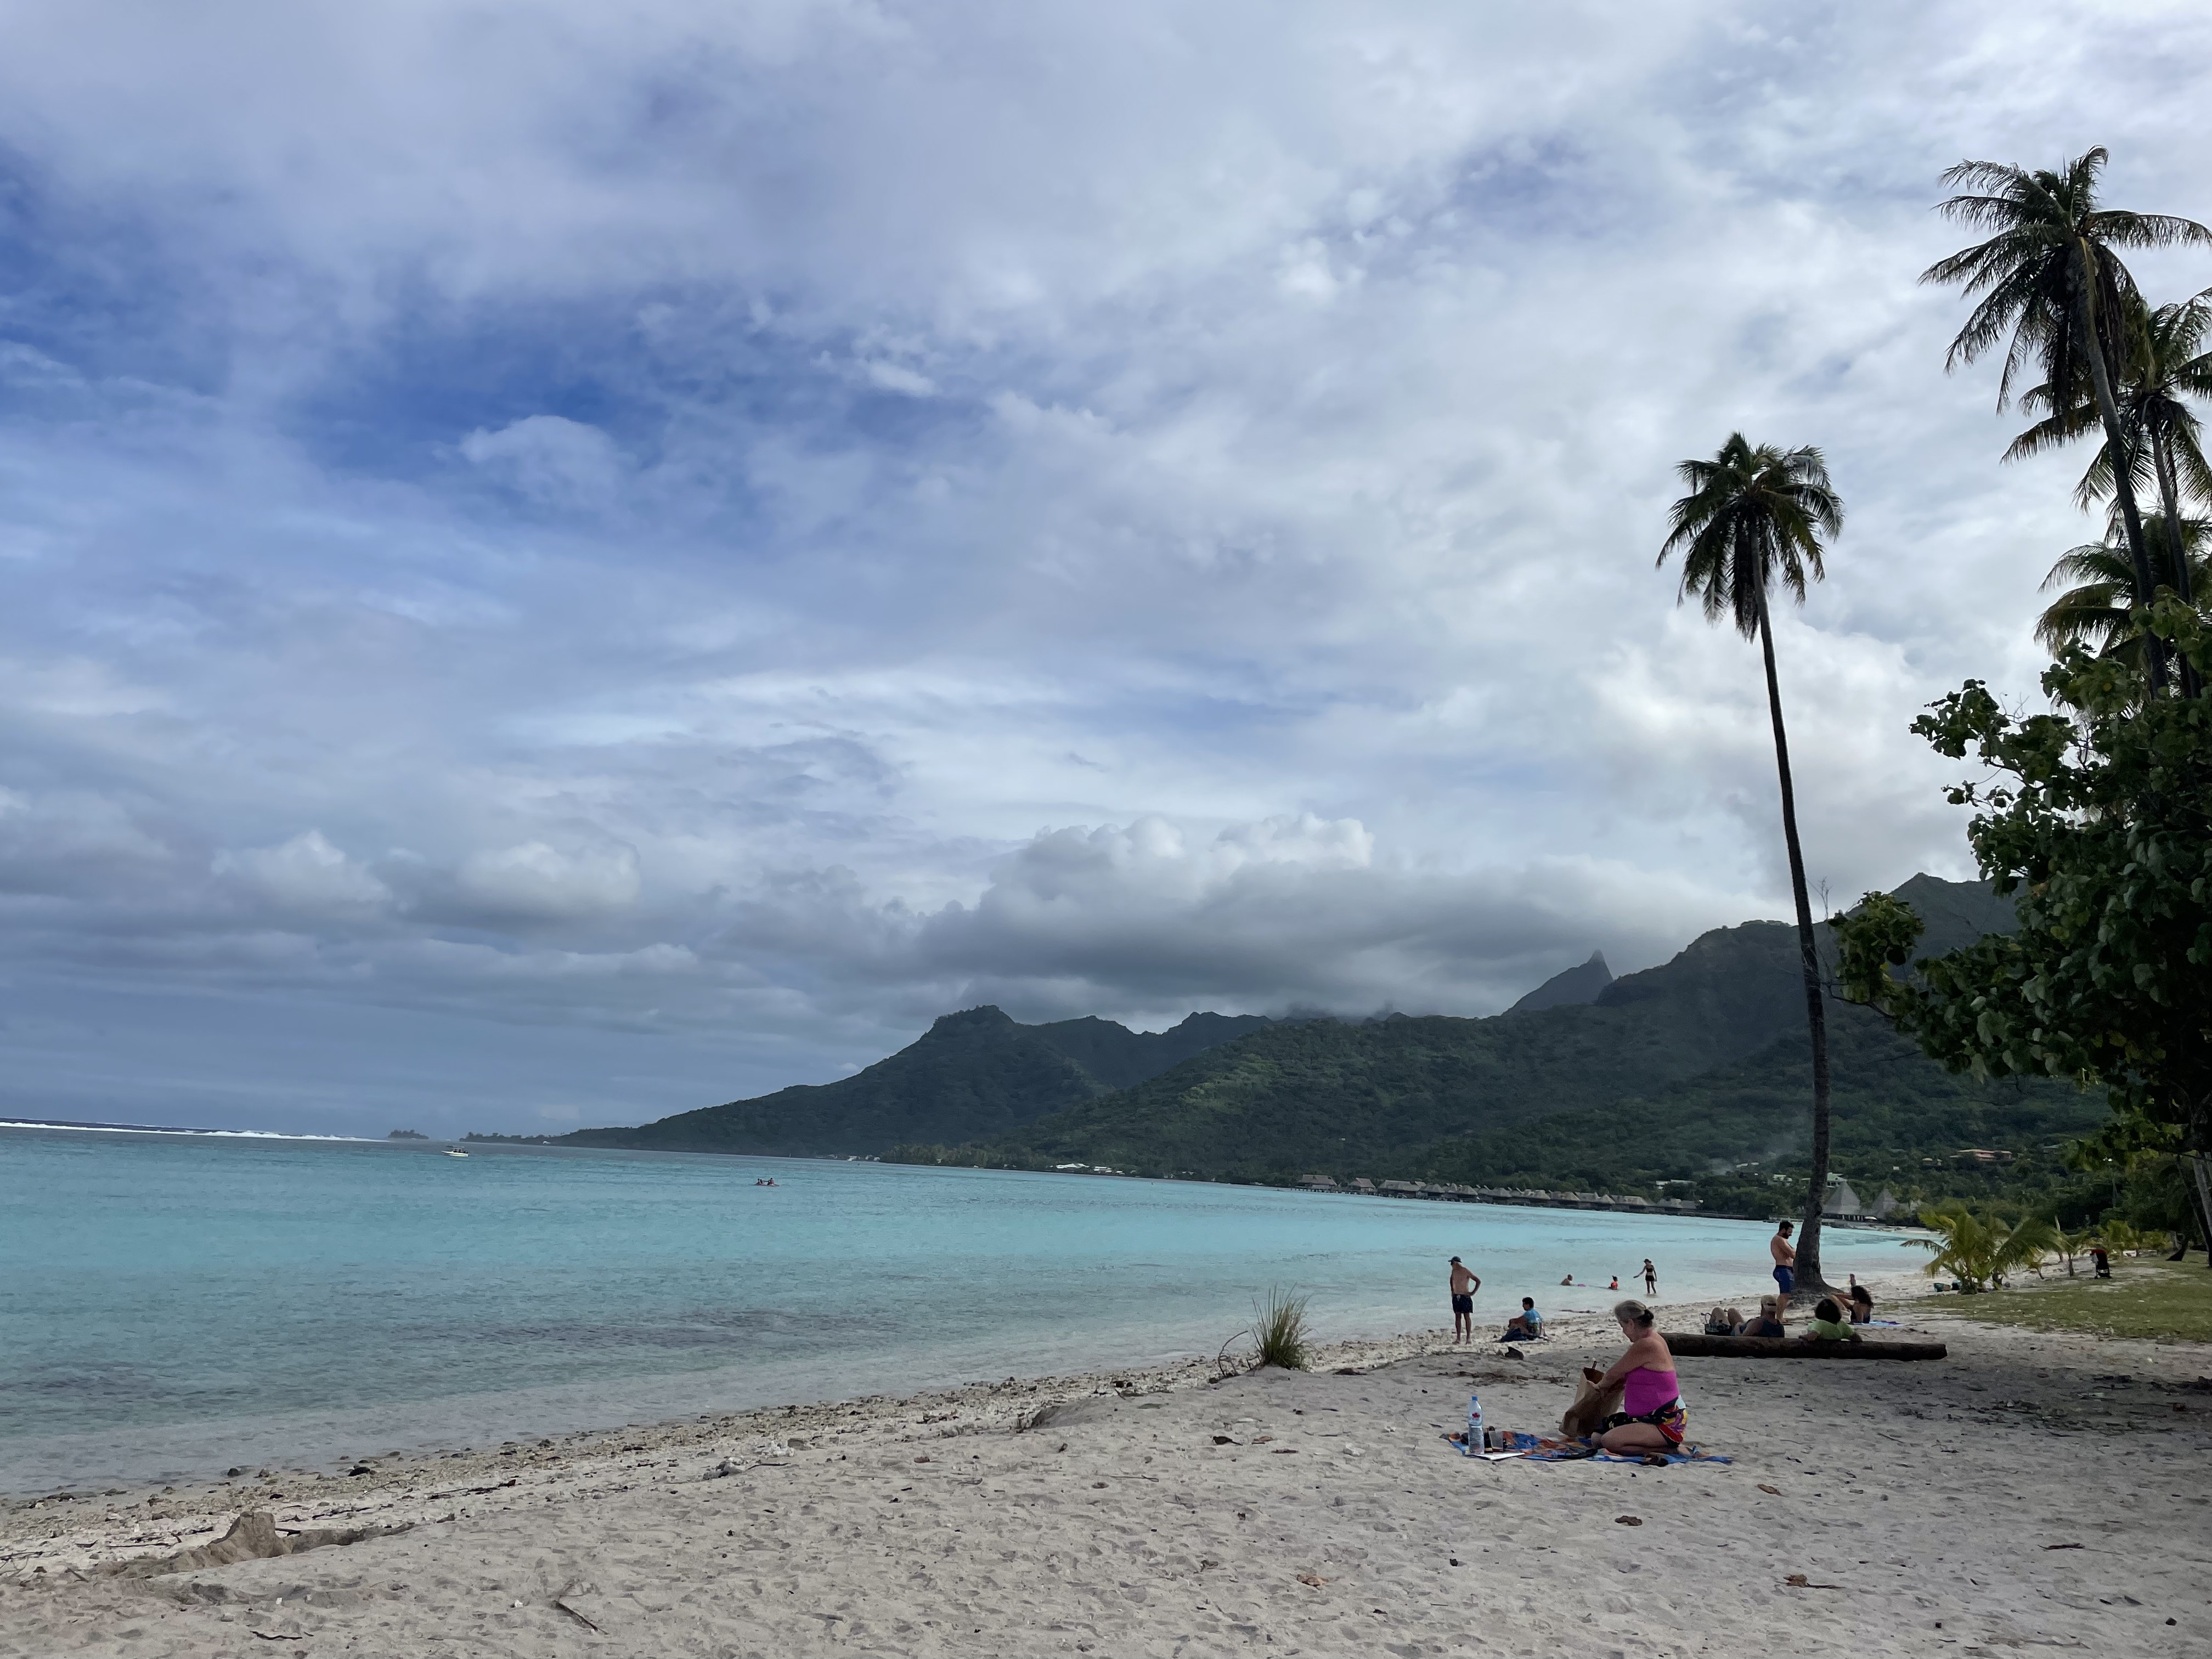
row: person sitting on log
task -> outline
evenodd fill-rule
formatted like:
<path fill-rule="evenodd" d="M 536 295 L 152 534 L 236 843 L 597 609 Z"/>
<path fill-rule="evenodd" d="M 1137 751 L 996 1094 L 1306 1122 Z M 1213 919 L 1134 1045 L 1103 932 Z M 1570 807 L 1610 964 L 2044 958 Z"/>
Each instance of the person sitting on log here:
<path fill-rule="evenodd" d="M 1813 1320 L 1803 1340 L 1844 1340 L 1856 1342 L 1863 1340 L 1858 1332 L 1845 1322 L 1843 1310 L 1832 1297 L 1823 1297 L 1816 1305 Z"/>
<path fill-rule="evenodd" d="M 1758 1316 L 1738 1327 L 1733 1334 L 1741 1336 L 1769 1339 L 1779 1339 L 1786 1336 L 1786 1328 L 1778 1296 L 1771 1294 L 1760 1297 Z"/>

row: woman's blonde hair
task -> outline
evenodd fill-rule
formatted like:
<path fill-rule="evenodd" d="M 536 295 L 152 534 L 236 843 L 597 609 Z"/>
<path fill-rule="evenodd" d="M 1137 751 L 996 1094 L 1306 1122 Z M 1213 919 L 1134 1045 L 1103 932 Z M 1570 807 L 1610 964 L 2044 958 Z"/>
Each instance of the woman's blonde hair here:
<path fill-rule="evenodd" d="M 1618 1322 L 1647 1328 L 1653 1325 L 1656 1316 L 1652 1310 L 1641 1302 L 1632 1299 L 1626 1299 L 1616 1304 L 1612 1312 Z"/>

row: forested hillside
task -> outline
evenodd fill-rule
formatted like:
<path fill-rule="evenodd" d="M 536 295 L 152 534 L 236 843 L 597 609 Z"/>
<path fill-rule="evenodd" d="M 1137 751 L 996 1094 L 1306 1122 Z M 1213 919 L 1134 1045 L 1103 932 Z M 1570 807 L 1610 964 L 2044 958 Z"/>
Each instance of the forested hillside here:
<path fill-rule="evenodd" d="M 944 1017 L 911 1046 L 849 1078 L 676 1115 L 641 1127 L 580 1131 L 566 1143 L 684 1151 L 842 1155 L 1035 1167 L 1079 1163 L 1140 1173 L 1287 1182 L 1316 1173 L 1643 1192 L 1686 1182 L 1705 1202 L 1755 1208 L 1802 1156 L 1808 1133 L 1808 1065 L 1796 933 L 1786 923 L 1758 921 L 1704 933 L 1664 965 L 1608 981 L 1601 960 L 1568 970 L 1504 1017 L 1394 1017 L 1366 1022 L 1194 1014 L 1170 1031 L 1142 1034 L 1096 1018 L 1028 1026 L 988 1006 Z M 2046 1148 L 2100 1121 L 2103 1103 L 2054 1084 L 1987 1085 L 1942 1073 L 1865 1010 L 1832 1003 L 1837 1167 L 1853 1182 L 1958 1188 L 1998 1177 L 1956 1162 L 1961 1147 L 1999 1148 L 2021 1155 L 1998 1173 L 2015 1181 L 2036 1170 Z M 1917 876 L 1899 890 L 1927 919 L 1929 952 L 2010 926 L 2010 907 L 1980 887 Z"/>
<path fill-rule="evenodd" d="M 1694 1182 L 1706 1200 L 1753 1206 L 1802 1153 L 1808 1133 L 1809 1066 L 1795 929 L 1762 921 L 1705 933 L 1665 965 L 1612 981 L 1589 1004 L 1527 1009 L 1486 1019 L 1393 1017 L 1376 1023 L 1276 1024 L 1199 1056 L 1135 1086 L 1058 1110 L 985 1145 L 955 1150 L 905 1146 L 896 1157 L 1036 1166 L 1081 1163 L 1145 1173 L 1281 1182 L 1314 1173 L 1651 1192 L 1659 1182 Z M 1856 1179 L 1957 1189 L 1987 1179 L 1955 1164 L 1964 1146 L 2025 1152 L 2032 1170 L 2038 1150 L 2100 1121 L 2104 1103 L 2058 1084 L 1984 1084 L 1944 1073 L 1865 1010 L 1831 1003 L 1838 1169 Z M 2011 923 L 2010 907 L 1978 886 L 1920 876 L 1898 890 L 1928 920 L 1927 949 L 1937 951 Z"/>
<path fill-rule="evenodd" d="M 996 1007 L 984 1006 L 941 1017 L 915 1043 L 847 1079 L 820 1085 L 794 1085 L 770 1095 L 682 1114 L 636 1127 L 592 1129 L 559 1137 L 556 1143 L 656 1150 L 810 1155 L 876 1155 L 902 1141 L 966 1141 L 999 1136 L 1045 1114 L 1141 1081 L 1194 1054 L 1270 1024 L 1262 1017 L 1194 1013 L 1167 1032 L 1137 1032 L 1093 1017 L 1036 1025 L 1021 1025 Z"/>

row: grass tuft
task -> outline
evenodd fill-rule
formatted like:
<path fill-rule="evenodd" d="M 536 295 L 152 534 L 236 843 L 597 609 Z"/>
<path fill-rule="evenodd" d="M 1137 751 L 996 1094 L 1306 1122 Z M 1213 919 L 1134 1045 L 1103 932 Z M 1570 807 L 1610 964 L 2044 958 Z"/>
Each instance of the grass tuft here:
<path fill-rule="evenodd" d="M 1278 1285 L 1271 1287 L 1265 1299 L 1255 1302 L 1253 1332 L 1257 1346 L 1257 1361 L 1261 1364 L 1299 1370 L 1309 1370 L 1310 1338 L 1307 1319 L 1308 1297 Z"/>

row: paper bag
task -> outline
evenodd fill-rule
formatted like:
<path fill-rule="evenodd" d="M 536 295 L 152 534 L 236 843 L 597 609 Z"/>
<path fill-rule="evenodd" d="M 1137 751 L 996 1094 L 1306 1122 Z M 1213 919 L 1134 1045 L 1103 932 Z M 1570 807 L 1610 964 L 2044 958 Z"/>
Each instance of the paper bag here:
<path fill-rule="evenodd" d="M 1616 1383 L 1609 1389 L 1600 1389 L 1604 1373 L 1594 1368 L 1583 1368 L 1576 1398 L 1562 1418 L 1562 1432 L 1569 1437 L 1582 1438 L 1594 1434 L 1604 1419 L 1620 1410 L 1626 1382 Z"/>

